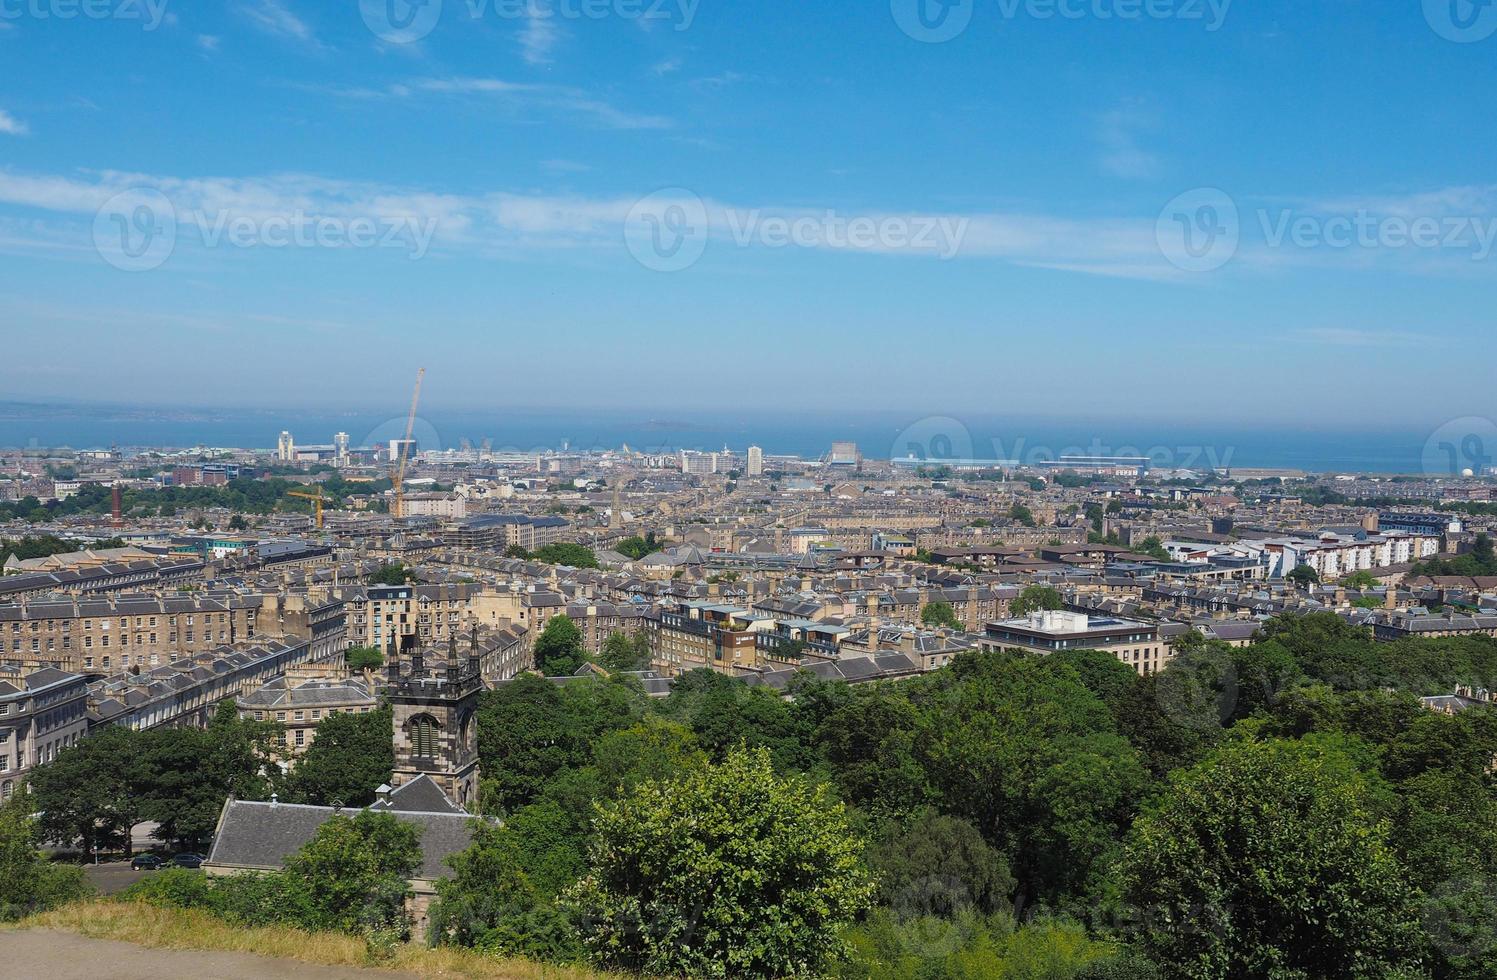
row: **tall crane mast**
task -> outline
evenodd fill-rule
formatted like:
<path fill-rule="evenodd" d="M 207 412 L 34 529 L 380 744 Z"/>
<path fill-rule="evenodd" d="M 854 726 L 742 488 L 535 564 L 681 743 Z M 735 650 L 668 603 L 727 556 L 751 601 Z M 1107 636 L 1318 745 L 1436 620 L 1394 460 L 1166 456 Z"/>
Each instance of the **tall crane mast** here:
<path fill-rule="evenodd" d="M 314 492 L 302 490 L 288 490 L 286 495 L 309 500 L 314 502 L 315 512 L 315 527 L 319 531 L 324 530 L 324 503 L 326 499 L 323 495 L 322 489 L 319 485 Z"/>
<path fill-rule="evenodd" d="M 404 483 L 406 467 L 410 453 L 410 445 L 413 434 L 420 393 L 425 369 L 419 368 L 412 399 L 404 438 L 398 446 L 391 473 L 393 496 L 392 516 L 397 519 L 404 517 Z"/>

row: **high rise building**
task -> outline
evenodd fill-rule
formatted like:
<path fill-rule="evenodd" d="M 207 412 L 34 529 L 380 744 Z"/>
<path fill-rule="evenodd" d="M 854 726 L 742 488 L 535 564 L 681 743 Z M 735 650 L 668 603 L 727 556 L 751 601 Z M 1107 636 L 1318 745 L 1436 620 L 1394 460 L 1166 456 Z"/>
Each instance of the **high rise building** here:
<path fill-rule="evenodd" d="M 283 430 L 279 437 L 277 447 L 277 461 L 285 463 L 295 462 L 296 458 L 295 445 L 290 431 Z"/>
<path fill-rule="evenodd" d="M 848 441 L 832 442 L 831 450 L 828 459 L 830 465 L 855 467 L 861 465 L 861 457 L 856 443 Z"/>
<path fill-rule="evenodd" d="M 350 439 L 348 433 L 344 432 L 337 432 L 335 436 L 334 444 L 335 448 L 335 465 L 341 468 L 347 466 L 349 461 L 349 454 L 348 454 Z"/>
<path fill-rule="evenodd" d="M 763 475 L 763 451 L 761 447 L 755 446 L 749 446 L 747 453 L 747 461 L 746 474 L 750 477 L 759 477 Z"/>

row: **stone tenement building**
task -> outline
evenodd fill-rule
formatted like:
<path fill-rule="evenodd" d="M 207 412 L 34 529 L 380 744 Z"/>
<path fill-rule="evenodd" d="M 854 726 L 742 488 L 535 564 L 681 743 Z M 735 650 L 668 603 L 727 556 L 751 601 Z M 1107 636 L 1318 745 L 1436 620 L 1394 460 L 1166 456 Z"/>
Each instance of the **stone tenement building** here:
<path fill-rule="evenodd" d="M 0 663 L 31 669 L 49 666 L 73 673 L 102 674 L 134 668 L 149 669 L 186 657 L 259 638 L 294 636 L 310 640 L 313 660 L 342 653 L 346 647 L 342 601 L 295 595 L 281 596 L 226 592 L 190 594 L 145 594 L 84 598 L 61 596 L 0 606 Z"/>
<path fill-rule="evenodd" d="M 54 570 L 11 575 L 0 578 L 0 602 L 15 601 L 57 593 L 86 595 L 149 588 L 162 588 L 203 581 L 211 576 L 212 568 L 200 559 L 188 557 L 173 557 L 60 568 Z"/>
<path fill-rule="evenodd" d="M 237 650 L 227 647 L 138 673 L 119 673 L 90 684 L 91 725 L 119 724 L 139 731 L 164 725 L 201 727 L 209 722 L 221 702 L 245 695 L 294 666 L 310 660 L 310 641 L 295 638 L 285 641 L 271 641 Z"/>
<path fill-rule="evenodd" d="M 130 595 L 93 598 L 59 597 L 0 606 L 0 663 L 32 668 L 50 666 L 73 673 L 106 673 L 135 667 L 152 668 L 181 657 L 244 641 L 254 634 L 261 601 L 259 596 L 220 594 L 216 595 Z"/>
<path fill-rule="evenodd" d="M 272 678 L 252 693 L 238 698 L 237 705 L 241 718 L 276 722 L 284 727 L 281 757 L 293 757 L 302 753 L 314 740 L 317 725 L 325 718 L 338 714 L 357 714 L 372 712 L 378 705 L 376 696 L 361 678 L 296 678 L 289 671 L 287 676 Z"/>
<path fill-rule="evenodd" d="M 0 802 L 9 799 L 31 769 L 54 759 L 59 751 L 74 744 L 86 734 L 88 727 L 87 704 L 88 689 L 84 677 L 50 668 L 27 672 L 12 668 L 0 670 Z"/>

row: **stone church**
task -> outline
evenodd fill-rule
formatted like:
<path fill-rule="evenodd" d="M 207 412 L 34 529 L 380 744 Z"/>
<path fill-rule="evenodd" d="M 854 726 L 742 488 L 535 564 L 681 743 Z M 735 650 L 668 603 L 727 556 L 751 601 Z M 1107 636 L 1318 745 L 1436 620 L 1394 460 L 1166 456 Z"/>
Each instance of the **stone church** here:
<path fill-rule="evenodd" d="M 477 706 L 483 686 L 476 629 L 465 657 L 453 636 L 444 658 L 426 657 L 419 649 L 398 654 L 392 649 L 388 665 L 386 696 L 393 708 L 392 735 L 396 763 L 389 782 L 375 789 L 376 800 L 366 809 L 390 814 L 418 827 L 423 860 L 409 884 L 413 893 L 407 904 L 417 933 L 424 930 L 437 879 L 450 875 L 445 859 L 471 844 L 473 812 L 478 800 Z M 230 797 L 223 807 L 210 853 L 202 868 L 209 874 L 250 873 L 281 870 L 286 859 L 311 840 L 323 823 L 336 814 L 351 815 L 357 811 L 340 807 L 239 800 Z"/>

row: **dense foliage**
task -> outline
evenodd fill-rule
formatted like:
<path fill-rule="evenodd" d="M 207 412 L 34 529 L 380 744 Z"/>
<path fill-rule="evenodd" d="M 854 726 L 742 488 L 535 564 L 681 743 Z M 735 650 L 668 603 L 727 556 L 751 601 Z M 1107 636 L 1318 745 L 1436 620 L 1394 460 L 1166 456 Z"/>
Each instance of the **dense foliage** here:
<path fill-rule="evenodd" d="M 163 905 L 204 909 L 236 924 L 250 926 L 281 924 L 310 930 L 329 930 L 373 937 L 385 932 L 404 934 L 408 926 L 404 904 L 409 880 L 421 861 L 417 826 L 388 814 L 360 811 L 352 816 L 334 815 L 323 824 L 308 843 L 287 859 L 284 871 L 213 877 L 182 870 L 165 870 L 149 876 L 126 891 L 125 897 Z"/>
<path fill-rule="evenodd" d="M 1417 697 L 1497 684 L 1497 640 L 1471 636 L 1374 642 L 1368 630 L 1322 613 L 1270 621 L 1253 644 L 1236 648 L 1188 633 L 1167 669 L 1143 677 L 1108 653 L 1073 649 L 1040 658 L 973 652 L 918 678 L 850 686 L 801 674 L 784 693 L 699 670 L 678 678 L 669 697 L 655 700 L 626 672 L 553 681 L 528 674 L 481 695 L 478 719 L 483 814 L 470 849 L 454 857 L 433 912 L 432 940 L 559 962 L 585 961 L 668 975 L 833 975 L 871 980 L 955 977 L 1210 978 L 1428 977 L 1449 980 L 1497 978 L 1497 711 L 1479 706 L 1451 715 L 1427 709 Z M 201 734 L 100 732 L 37 773 L 42 829 L 60 839 L 107 835 L 134 818 L 164 819 L 186 840 L 225 793 L 266 778 L 247 763 L 260 730 L 227 716 Z M 393 900 L 393 878 L 361 860 L 348 829 L 318 859 L 251 883 L 215 884 L 196 900 L 237 921 L 254 921 L 253 907 L 286 908 L 295 921 L 363 930 L 371 917 L 343 918 L 352 897 L 302 880 L 337 870 L 374 909 Z M 368 715 L 325 721 L 301 765 L 279 786 L 286 799 L 352 803 L 388 775 L 388 717 Z M 545 662 L 578 657 L 581 641 L 557 618 Z M 609 640 L 602 658 L 621 666 L 639 651 L 626 636 Z"/>
<path fill-rule="evenodd" d="M 505 825 L 485 833 L 445 888 L 443 940 L 567 961 L 586 956 L 633 970 L 747 976 L 827 970 L 846 977 L 1493 977 L 1497 939 L 1497 796 L 1489 768 L 1497 753 L 1497 713 L 1477 708 L 1452 717 L 1427 710 L 1415 696 L 1497 683 L 1497 642 L 1478 637 L 1381 642 L 1330 614 L 1273 620 L 1255 644 L 1239 648 L 1191 637 L 1168 669 L 1145 678 L 1106 653 L 1078 650 L 1038 659 L 970 653 L 939 672 L 895 683 L 848 686 L 802 675 L 786 697 L 703 670 L 684 675 L 664 701 L 651 701 L 625 676 L 555 685 L 530 676 L 485 695 L 479 727 L 486 805 Z M 693 906 L 688 866 L 716 867 L 715 881 L 735 881 L 714 854 L 758 854 L 753 808 L 729 794 L 768 778 L 849 808 L 842 844 L 863 840 L 858 864 L 871 875 L 873 908 L 852 924 L 805 938 L 830 958 L 794 967 L 747 934 L 712 953 L 691 926 L 713 909 L 713 941 L 767 915 L 755 890 L 719 890 Z"/>
<path fill-rule="evenodd" d="M 141 732 L 110 726 L 84 739 L 32 773 L 29 784 L 42 837 L 65 847 L 78 846 L 85 852 L 122 843 L 128 854 L 130 845 L 129 829 L 140 820 L 157 821 L 159 839 L 196 848 L 212 834 L 227 795 L 257 799 L 269 793 L 270 783 L 263 767 L 277 726 L 239 719 L 231 703 L 224 704 L 206 729 L 160 728 Z"/>
<path fill-rule="evenodd" d="M 31 914 L 43 911 L 82 896 L 87 892 L 80 867 L 49 863 L 38 850 L 38 832 L 26 798 L 18 793 L 0 804 L 0 922 L 14 921 Z"/>

